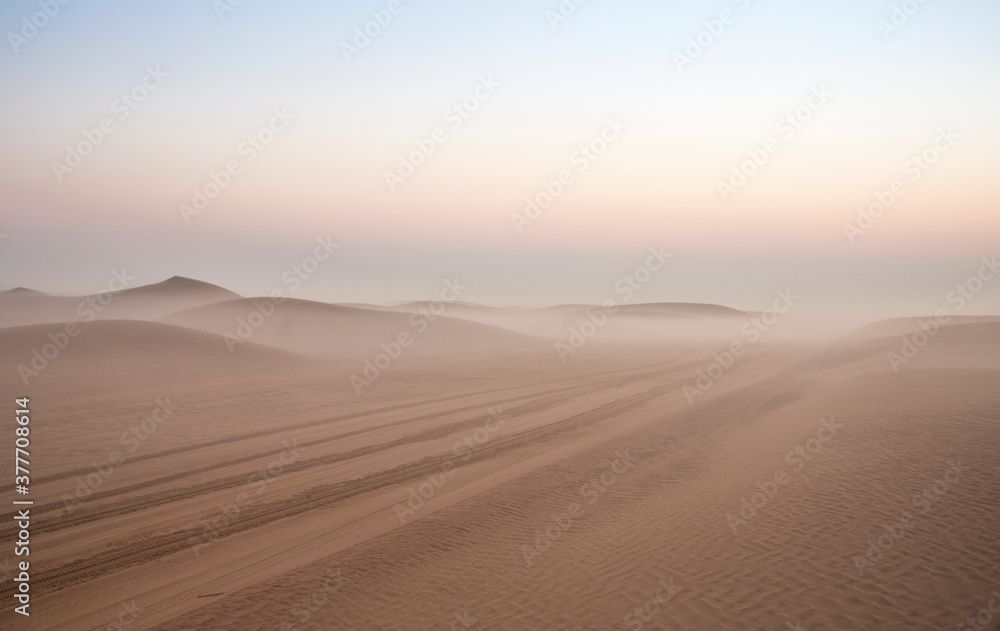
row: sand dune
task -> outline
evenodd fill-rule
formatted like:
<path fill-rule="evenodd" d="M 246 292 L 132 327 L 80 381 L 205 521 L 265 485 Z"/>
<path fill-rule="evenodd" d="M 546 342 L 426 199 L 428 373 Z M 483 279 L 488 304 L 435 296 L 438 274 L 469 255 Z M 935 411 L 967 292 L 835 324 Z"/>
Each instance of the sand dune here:
<path fill-rule="evenodd" d="M 991 436 L 1000 420 L 997 393 L 989 394 L 1000 372 L 954 375 L 946 368 L 899 377 L 884 367 L 878 377 L 846 375 L 817 383 L 795 363 L 760 366 L 732 376 L 736 382 L 705 406 L 688 409 L 664 385 L 687 372 L 682 365 L 663 365 L 638 398 L 609 394 L 603 400 L 619 404 L 603 426 L 599 415 L 553 414 L 549 426 L 564 418 L 577 440 L 561 437 L 556 454 L 528 450 L 474 474 L 450 481 L 442 493 L 457 495 L 460 502 L 437 496 L 423 518 L 231 595 L 159 628 L 172 631 L 209 625 L 234 629 L 255 620 L 306 622 L 304 628 L 386 629 L 447 628 L 457 621 L 475 620 L 475 628 L 510 629 L 695 628 L 904 628 L 939 629 L 973 611 L 998 578 L 997 506 L 980 500 L 1000 489 Z M 920 515 L 871 562 L 866 551 L 905 510 Z M 914 508 L 911 497 L 942 479 L 955 459 L 968 468 L 940 494 Z M 741 513 L 744 500 L 782 472 L 782 485 L 751 514 Z M 273 584 L 283 585 L 292 602 L 276 603 Z M 295 605 L 315 595 L 323 605 L 303 610 Z M 881 348 L 859 348 L 862 354 L 879 356 Z M 942 350 L 949 351 L 955 340 L 942 339 Z M 404 482 L 394 498 L 407 499 Z"/>
<path fill-rule="evenodd" d="M 593 337 L 598 342 L 624 342 L 657 343 L 699 340 L 704 341 L 731 338 L 738 334 L 738 328 L 754 314 L 718 305 L 678 303 L 617 304 L 607 308 L 601 305 L 562 305 L 540 309 L 509 309 L 454 302 L 446 307 L 449 316 L 490 325 L 533 336 L 556 340 L 567 339 L 571 332 L 588 322 L 599 328 L 601 334 Z M 382 308 L 411 314 L 431 308 L 429 302 L 410 302 Z"/>
<path fill-rule="evenodd" d="M 461 321 L 502 329 L 532 338 L 544 338 L 552 341 L 567 340 L 575 330 L 596 325 L 601 335 L 594 336 L 596 343 L 660 343 L 720 340 L 736 337 L 740 326 L 755 314 L 717 305 L 677 303 L 623 304 L 610 309 L 597 305 L 563 305 L 540 309 L 509 309 L 458 302 L 448 303 L 410 302 L 387 306 L 354 304 L 336 305 L 286 298 L 280 306 L 269 298 L 244 298 L 228 290 L 203 282 L 176 276 L 160 283 L 130 288 L 101 295 L 73 297 L 54 296 L 22 288 L 0 293 L 0 328 L 44 323 L 83 322 L 105 319 L 159 321 L 238 338 L 238 326 L 257 342 L 298 353 L 319 356 L 361 356 L 405 331 L 426 339 L 425 352 L 452 354 L 464 347 L 472 352 L 521 347 L 532 342 L 455 323 Z M 247 326 L 252 316 L 260 326 Z M 390 316 L 394 313 L 408 316 L 404 319 Z M 437 320 L 447 323 L 443 326 L 431 325 Z"/>
<path fill-rule="evenodd" d="M 48 324 L 0 329 L 0 379 L 13 387 L 30 386 L 30 391 L 59 392 L 118 388 L 153 383 L 168 383 L 222 375 L 233 375 L 301 366 L 307 362 L 306 358 L 256 344 L 246 344 L 238 358 L 228 352 L 218 336 L 166 324 L 132 321 L 105 320 L 88 323 Z"/>
<path fill-rule="evenodd" d="M 382 352 L 381 345 L 397 343 L 401 334 L 411 341 L 405 352 L 405 357 L 493 352 L 515 352 L 540 347 L 543 342 L 492 326 L 432 313 L 428 311 L 409 314 L 321 303 L 295 299 L 284 299 L 280 305 L 266 298 L 227 301 L 186 310 L 163 318 L 164 322 L 213 333 L 222 341 L 225 334 L 233 345 L 240 346 L 234 340 L 247 333 L 253 342 L 316 357 L 359 359 Z"/>
<path fill-rule="evenodd" d="M 899 336 L 910 334 L 922 330 L 927 330 L 943 326 L 978 323 L 993 323 L 1000 322 L 1000 316 L 960 316 L 952 315 L 945 318 L 936 318 L 932 315 L 925 317 L 897 318 L 878 322 L 858 329 L 852 336 L 856 339 L 871 339 L 880 337 Z"/>
<path fill-rule="evenodd" d="M 1000 412 L 1000 322 L 952 323 L 921 342 L 916 332 L 819 344 L 761 341 L 724 367 L 719 359 L 734 337 L 626 343 L 612 327 L 635 333 L 684 321 L 741 323 L 752 315 L 709 306 L 638 305 L 616 312 L 573 360 L 561 363 L 550 340 L 517 333 L 513 327 L 571 325 L 589 309 L 567 306 L 533 312 L 454 304 L 419 333 L 410 314 L 430 305 L 411 304 L 379 309 L 289 300 L 256 319 L 249 339 L 230 350 L 223 336 L 260 307 L 261 299 L 232 299 L 181 310 L 156 323 L 114 319 L 76 324 L 80 331 L 61 349 L 66 323 L 0 328 L 0 370 L 5 397 L 30 395 L 39 446 L 32 473 L 32 604 L 31 630 L 462 629 L 952 629 L 982 608 L 1000 579 L 1000 460 L 995 455 Z M 359 396 L 347 377 L 403 330 L 412 333 L 414 344 Z M 24 387 L 16 370 L 48 343 L 59 351 Z M 0 514 L 0 538 L 15 538 L 13 514 Z M 689 403 L 684 389 L 708 378 L 703 394 Z M 10 601 L 15 584 L 3 581 L 0 598 Z M 0 610 L 0 628 L 11 626 L 14 613 Z M 890 354 L 908 355 L 900 367 L 890 362 Z M 15 498 L 6 486 L 0 502 Z"/>
<path fill-rule="evenodd" d="M 1000 0 L 843 2 L 469 1 L 9 0 L 2 5 L 12 53 L 3 56 L 0 167 L 0 631 L 1000 631 L 1000 213 L 997 180 Z"/>
<path fill-rule="evenodd" d="M 619 304 L 619 311 L 626 313 L 642 313 L 691 318 L 737 318 L 744 319 L 752 313 L 720 305 L 696 303 L 640 303 L 636 304 Z M 594 305 L 558 305 L 537 310 L 541 312 L 578 312 L 597 307 Z"/>
<path fill-rule="evenodd" d="M 21 288 L 0 293 L 0 328 L 35 324 L 89 321 L 107 319 L 136 320 L 155 320 L 176 311 L 230 299 L 239 298 L 238 294 L 214 285 L 191 279 L 176 276 L 159 283 L 122 289 L 117 291 L 78 297 L 55 296 Z"/>

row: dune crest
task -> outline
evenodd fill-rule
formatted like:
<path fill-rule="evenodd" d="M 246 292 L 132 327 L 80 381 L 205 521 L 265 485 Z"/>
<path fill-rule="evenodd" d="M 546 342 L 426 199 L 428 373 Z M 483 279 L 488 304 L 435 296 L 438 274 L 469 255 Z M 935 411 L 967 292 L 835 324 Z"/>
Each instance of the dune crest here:
<path fill-rule="evenodd" d="M 128 629 L 240 631 L 257 627 L 384 629 L 468 627 L 534 629 L 699 628 L 782 628 L 792 619 L 814 628 L 881 628 L 887 612 L 905 628 L 935 629 L 977 607 L 977 587 L 1000 576 L 992 550 L 999 549 L 1000 461 L 994 456 L 1000 409 L 1000 318 L 962 318 L 927 333 L 917 318 L 873 324 L 854 336 L 830 342 L 788 342 L 776 329 L 783 314 L 751 313 L 714 305 L 634 304 L 613 311 L 582 304 L 522 310 L 420 301 L 381 307 L 242 297 L 204 282 L 176 278 L 116 293 L 112 304 L 134 317 L 0 327 L 0 379 L 31 399 L 47 464 L 33 474 L 33 604 L 46 613 L 31 628 L 71 631 L 114 626 L 126 601 L 142 608 Z M 62 298 L 19 292 L 0 296 L 24 317 L 49 314 Z M 11 513 L 0 521 L 0 538 L 17 537 Z M 14 583 L 0 583 L 0 597 L 10 600 Z M 296 604 L 316 596 L 306 618 Z"/>

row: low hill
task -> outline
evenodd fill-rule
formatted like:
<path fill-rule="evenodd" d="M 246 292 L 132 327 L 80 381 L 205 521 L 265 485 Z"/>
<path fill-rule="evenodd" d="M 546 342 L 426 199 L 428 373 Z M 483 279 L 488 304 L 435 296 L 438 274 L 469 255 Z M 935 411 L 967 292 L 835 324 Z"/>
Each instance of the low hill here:
<path fill-rule="evenodd" d="M 108 320 L 74 324 L 76 333 L 70 337 L 65 324 L 46 324 L 0 329 L 0 379 L 19 391 L 81 391 L 173 382 L 288 368 L 297 368 L 309 363 L 308 359 L 291 353 L 251 343 L 242 345 L 238 353 L 230 353 L 217 335 L 161 323 L 133 321 Z"/>
<path fill-rule="evenodd" d="M 0 328 L 38 324 L 115 319 L 130 320 L 155 320 L 174 312 L 202 305 L 239 298 L 238 294 L 212 284 L 176 276 L 159 283 L 125 289 L 111 293 L 80 296 L 54 296 L 37 291 L 20 288 L 0 293 Z"/>
<path fill-rule="evenodd" d="M 163 318 L 163 322 L 212 333 L 218 336 L 229 335 L 230 346 L 243 336 L 253 342 L 313 357 L 345 359 L 350 358 L 363 359 L 381 352 L 381 344 L 392 344 L 403 334 L 412 341 L 406 352 L 408 357 L 419 356 L 526 350 L 543 346 L 543 341 L 492 326 L 451 317 L 417 313 L 409 314 L 400 312 L 329 304 L 296 299 L 286 299 L 278 305 L 266 298 L 232 300 L 186 310 Z"/>

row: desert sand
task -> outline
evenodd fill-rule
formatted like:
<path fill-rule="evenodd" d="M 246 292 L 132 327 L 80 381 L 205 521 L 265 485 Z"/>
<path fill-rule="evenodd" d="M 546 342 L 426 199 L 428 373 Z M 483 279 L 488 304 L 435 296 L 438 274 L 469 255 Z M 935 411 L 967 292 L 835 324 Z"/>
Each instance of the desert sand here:
<path fill-rule="evenodd" d="M 531 311 L 452 303 L 432 319 L 422 316 L 433 304 L 337 305 L 291 300 L 262 311 L 246 340 L 226 340 L 264 301 L 190 279 L 174 278 L 156 285 L 123 290 L 89 321 L 84 297 L 57 297 L 21 288 L 0 294 L 0 381 L 10 413 L 17 397 L 30 397 L 32 420 L 31 612 L 26 628 L 41 630 L 556 629 L 957 629 L 978 615 L 983 629 L 1000 623 L 1000 318 L 956 319 L 934 330 L 902 363 L 890 361 L 919 330 L 919 319 L 882 322 L 835 340 L 793 340 L 766 334 L 750 344 L 741 327 L 755 314 L 713 305 L 634 305 L 613 314 L 569 354 L 556 351 L 596 308 L 576 304 Z M 16 557 L 8 545 L 0 555 L 2 601 L 12 604 Z M 16 539 L 13 510 L 2 514 L 0 539 Z M 10 628 L 15 615 L 7 605 L 0 614 L 0 628 Z M 18 496 L 6 485 L 0 498 L 8 508 Z M 14 432 L 13 414 L 5 414 L 2 432 Z M 2 466 L 13 469 L 13 454 L 3 452 Z"/>

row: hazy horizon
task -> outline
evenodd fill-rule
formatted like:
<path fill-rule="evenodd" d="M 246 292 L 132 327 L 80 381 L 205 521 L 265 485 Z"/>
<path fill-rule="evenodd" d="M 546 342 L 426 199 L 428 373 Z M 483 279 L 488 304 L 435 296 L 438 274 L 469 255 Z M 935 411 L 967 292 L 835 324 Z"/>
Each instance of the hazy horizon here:
<path fill-rule="evenodd" d="M 585 2 L 563 17 L 558 4 L 521 1 L 476 8 L 453 2 L 412 5 L 372 2 L 333 7 L 302 1 L 275 6 L 197 2 L 139 6 L 119 1 L 65 4 L 32 35 L 24 20 L 39 9 L 32 3 L 7 3 L 0 12 L 9 43 L 0 75 L 9 95 L 0 106 L 5 145 L 1 152 L 0 285 L 71 295 L 100 291 L 113 269 L 125 268 L 143 284 L 182 274 L 255 296 L 282 287 L 282 273 L 311 252 L 315 239 L 331 235 L 341 249 L 297 290 L 296 297 L 329 302 L 383 303 L 431 298 L 445 278 L 462 277 L 470 301 L 509 307 L 599 302 L 613 295 L 614 282 L 642 263 L 649 247 L 662 247 L 675 257 L 635 295 L 642 302 L 701 302 L 756 309 L 783 286 L 808 291 L 808 305 L 865 320 L 931 313 L 996 250 L 996 147 L 1000 138 L 996 74 L 1000 45 L 992 30 L 1000 11 L 993 3 L 923 4 L 895 28 L 893 2 L 850 2 L 821 7 L 743 0 L 672 8 L 638 0 L 613 6 Z M 889 208 L 860 233 L 848 234 L 860 208 L 876 203 L 899 183 Z M 1000 293 L 991 288 L 966 305 L 965 314 L 1000 313 Z M 430 142 L 434 148 L 410 173 L 399 163 Z M 745 185 L 732 172 L 762 152 Z M 98 145 L 77 164 L 73 155 L 89 136 Z M 212 193 L 213 182 L 228 182 L 198 210 L 198 194 Z M 549 193 L 554 200 L 531 219 L 527 199 L 543 205 Z M 934 164 L 914 159 L 927 150 Z M 601 152 L 579 151 L 592 141 Z"/>
<path fill-rule="evenodd" d="M 2 525 L 0 630 L 119 631 L 626 629 L 981 629 L 1000 615 L 1000 212 L 1000 37 L 1000 2 L 906 0 L 653 2 L 578 0 L 283 2 L 244 0 L 10 0 L 0 5 L 0 85 L 0 386 L 7 401 Z"/>

